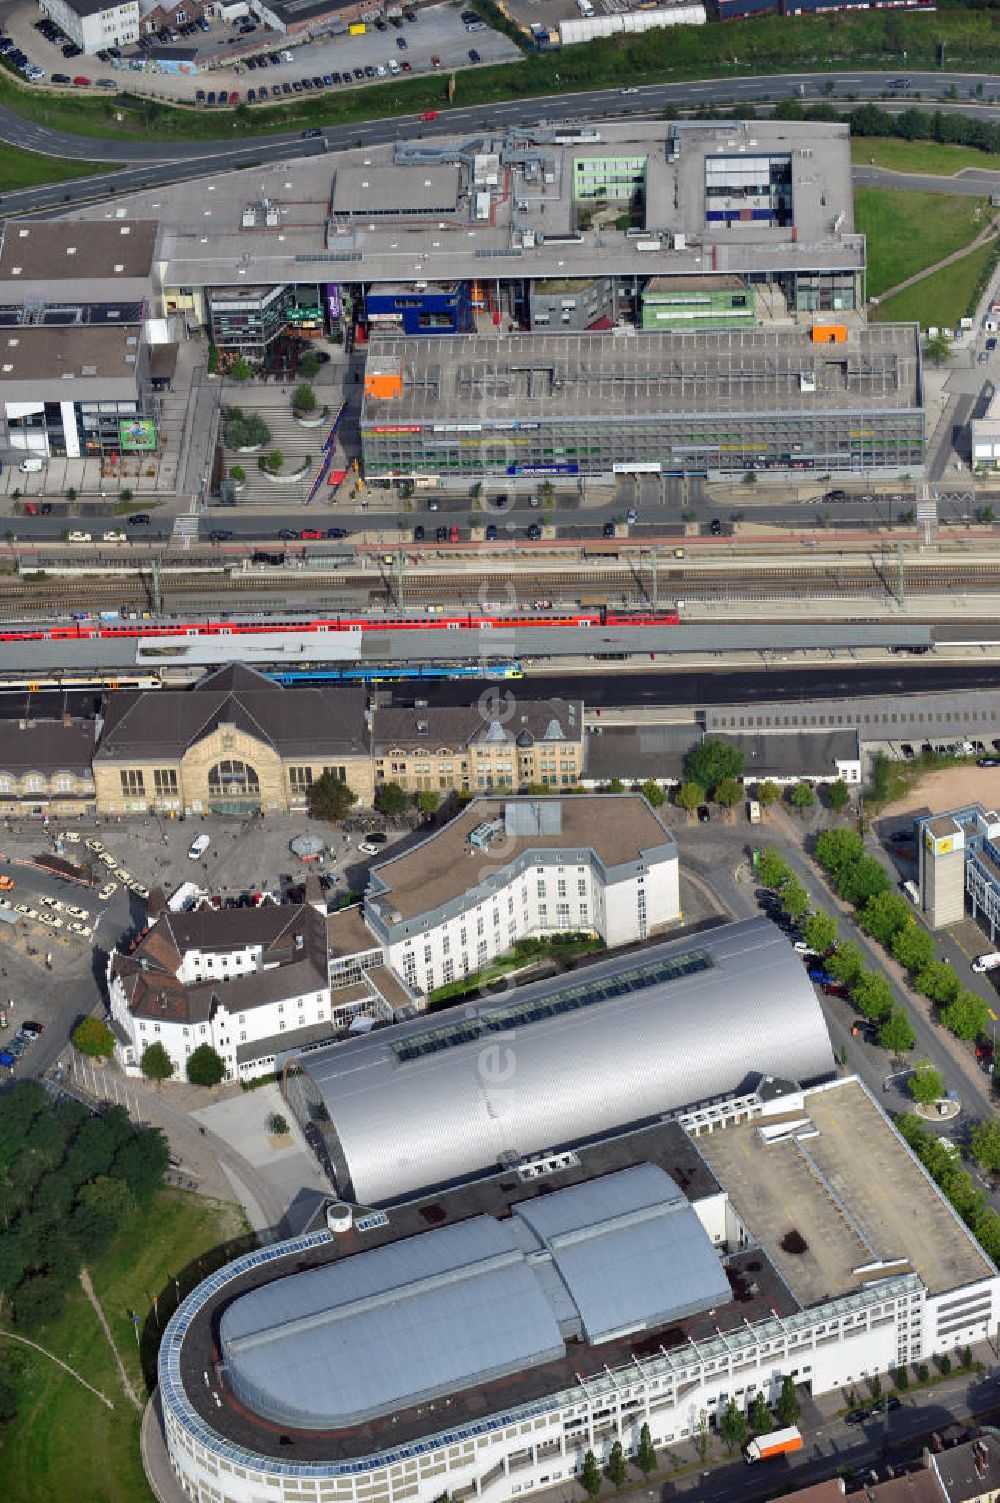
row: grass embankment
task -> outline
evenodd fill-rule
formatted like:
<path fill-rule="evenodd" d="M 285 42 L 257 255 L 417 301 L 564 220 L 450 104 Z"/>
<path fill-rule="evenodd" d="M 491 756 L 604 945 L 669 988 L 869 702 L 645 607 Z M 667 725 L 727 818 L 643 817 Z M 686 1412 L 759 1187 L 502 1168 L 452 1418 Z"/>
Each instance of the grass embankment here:
<path fill-rule="evenodd" d="M 67 181 L 115 169 L 102 163 L 51 157 L 32 152 L 19 150 L 9 147 L 0 152 L 0 192 L 10 192 L 42 185 Z"/>
<path fill-rule="evenodd" d="M 987 200 L 977 197 L 859 187 L 855 193 L 855 225 L 868 239 L 868 296 L 875 296 L 969 244 L 990 222 Z"/>
<path fill-rule="evenodd" d="M 947 12 L 932 17 L 871 12 L 808 17 L 772 17 L 650 32 L 637 36 L 604 39 L 544 54 L 532 53 L 515 62 L 458 71 L 454 107 L 591 89 L 691 79 L 804 70 L 826 77 L 837 68 L 897 69 L 905 52 L 908 70 L 937 69 L 940 45 L 950 71 L 986 71 L 1000 64 L 1000 18 L 992 11 Z M 82 135 L 153 139 L 219 139 L 355 122 L 448 107 L 446 72 L 260 107 L 207 111 L 158 104 L 115 121 L 115 98 L 81 95 L 65 96 L 22 84 L 4 68 L 0 72 L 0 104 L 51 128 Z"/>
<path fill-rule="evenodd" d="M 971 168 L 1000 170 L 1000 154 L 980 151 L 974 147 L 887 138 L 856 137 L 851 139 L 851 156 L 855 165 L 876 167 L 903 173 L 942 175 L 954 175 Z"/>
<path fill-rule="evenodd" d="M 872 315 L 876 321 L 917 322 L 925 329 L 932 327 L 957 328 L 961 319 L 967 315 L 983 277 L 993 264 L 996 253 L 994 243 L 980 247 L 962 259 L 928 276 L 915 285 L 882 302 Z"/>
<path fill-rule="evenodd" d="M 153 1503 L 139 1457 L 140 1416 L 124 1396 L 112 1354 L 93 1310 L 81 1288 L 73 1291 L 63 1316 L 45 1328 L 22 1332 L 70 1365 L 114 1403 L 113 1411 L 42 1354 L 0 1337 L 0 1362 L 18 1391 L 18 1417 L 3 1431 L 0 1472 L 5 1503 Z M 144 1402 L 149 1390 L 144 1374 L 153 1373 L 158 1336 L 149 1297 L 157 1292 L 161 1328 L 175 1306 L 175 1275 L 182 1295 L 229 1254 L 223 1251 L 232 1239 L 246 1234 L 238 1208 L 175 1191 L 164 1191 L 148 1213 L 117 1237 L 91 1269 L 93 1284 L 134 1387 Z M 140 1351 L 129 1311 L 140 1313 L 142 1344 Z"/>

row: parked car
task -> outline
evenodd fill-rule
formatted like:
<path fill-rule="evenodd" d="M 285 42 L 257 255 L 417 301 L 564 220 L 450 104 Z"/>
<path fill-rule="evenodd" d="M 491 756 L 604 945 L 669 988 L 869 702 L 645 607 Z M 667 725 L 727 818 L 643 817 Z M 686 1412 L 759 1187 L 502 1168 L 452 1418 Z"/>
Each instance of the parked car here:
<path fill-rule="evenodd" d="M 346 538 L 350 535 L 348 529 L 341 527 L 330 527 L 326 529 L 326 537 L 329 539 L 342 539 Z"/>
<path fill-rule="evenodd" d="M 711 813 L 709 807 L 704 804 L 698 807 L 698 820 L 702 823 L 708 823 L 711 819 Z"/>
<path fill-rule="evenodd" d="M 424 526 L 419 524 L 414 527 L 414 542 L 423 542 L 425 539 L 425 530 Z"/>
<path fill-rule="evenodd" d="M 218 528 L 212 530 L 209 535 L 211 541 L 215 543 L 223 542 L 233 540 L 235 535 L 232 530 Z"/>
<path fill-rule="evenodd" d="M 418 117 L 420 121 L 432 121 L 438 118 L 438 112 L 435 110 L 428 110 L 421 113 Z"/>
<path fill-rule="evenodd" d="M 126 517 L 126 524 L 130 526 L 148 526 L 150 522 L 150 518 L 149 514 L 143 513 L 137 513 Z"/>
<path fill-rule="evenodd" d="M 489 542 L 497 540 L 498 534 L 496 525 L 491 523 L 487 525 L 485 533 L 485 539 Z"/>
<path fill-rule="evenodd" d="M 542 535 L 541 526 L 537 523 L 533 522 L 526 528 L 526 535 L 529 540 L 536 541 L 540 540 Z"/>
<path fill-rule="evenodd" d="M 317 528 L 305 528 L 300 530 L 299 537 L 303 541 L 320 540 L 324 535 L 322 530 Z"/>
<path fill-rule="evenodd" d="M 187 853 L 189 859 L 196 860 L 205 854 L 209 848 L 211 843 L 209 835 L 205 834 L 198 835 L 190 846 Z"/>

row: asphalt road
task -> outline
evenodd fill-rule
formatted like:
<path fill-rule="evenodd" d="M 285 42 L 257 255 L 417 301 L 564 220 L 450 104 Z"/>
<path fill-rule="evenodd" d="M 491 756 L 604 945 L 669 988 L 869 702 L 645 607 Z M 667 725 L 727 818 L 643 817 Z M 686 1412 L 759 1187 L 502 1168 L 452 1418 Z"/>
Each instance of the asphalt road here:
<path fill-rule="evenodd" d="M 902 110 L 919 96 L 942 110 L 973 112 L 986 120 L 1000 120 L 1000 82 L 990 75 L 933 72 L 909 74 L 910 90 L 891 90 L 899 72 L 844 72 L 830 78 L 805 72 L 642 86 L 626 96 L 619 90 L 593 90 L 440 111 L 438 121 L 422 122 L 413 114 L 325 128 L 325 146 L 338 149 L 390 142 L 403 135 L 429 137 L 510 125 L 529 119 L 645 115 L 669 105 L 696 107 L 703 103 L 736 105 L 785 98 L 826 99 L 846 102 L 874 98 L 884 100 L 887 108 Z M 6 211 L 39 211 L 115 192 L 288 157 L 325 149 L 322 141 L 303 141 L 299 133 L 199 142 L 126 141 L 61 133 L 0 108 L 0 139 L 18 147 L 64 158 L 120 164 L 133 170 L 115 175 L 113 182 L 95 178 L 5 194 L 0 202 Z M 982 172 L 975 188 L 961 191 L 987 192 L 1000 183 L 1000 175 Z M 918 187 L 921 182 L 907 175 L 901 186 Z M 953 99 L 939 103 L 939 96 L 954 88 Z"/>

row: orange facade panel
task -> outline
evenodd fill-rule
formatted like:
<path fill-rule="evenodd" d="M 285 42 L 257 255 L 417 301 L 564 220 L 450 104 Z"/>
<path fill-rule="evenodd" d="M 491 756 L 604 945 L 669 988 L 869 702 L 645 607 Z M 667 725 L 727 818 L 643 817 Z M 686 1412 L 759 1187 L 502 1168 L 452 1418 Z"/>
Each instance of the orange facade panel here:
<path fill-rule="evenodd" d="M 398 360 L 370 360 L 367 365 L 365 373 L 364 391 L 367 398 L 391 400 L 401 398 L 403 393 L 403 380 L 402 363 Z"/>
<path fill-rule="evenodd" d="M 837 343 L 846 342 L 848 337 L 847 325 L 838 324 L 823 324 L 821 325 L 813 325 L 811 331 L 811 338 L 814 343 Z"/>

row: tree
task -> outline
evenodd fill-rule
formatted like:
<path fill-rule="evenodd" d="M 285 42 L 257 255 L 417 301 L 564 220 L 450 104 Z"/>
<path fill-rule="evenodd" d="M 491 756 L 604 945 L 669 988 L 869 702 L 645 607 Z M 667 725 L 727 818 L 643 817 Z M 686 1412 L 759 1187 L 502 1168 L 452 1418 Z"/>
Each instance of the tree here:
<path fill-rule="evenodd" d="M 906 1391 L 909 1385 L 909 1374 L 906 1365 L 899 1365 L 894 1372 L 894 1385 L 898 1391 L 902 1392 Z"/>
<path fill-rule="evenodd" d="M 882 891 L 869 898 L 860 913 L 860 923 L 865 932 L 888 948 L 896 932 L 912 922 L 912 915 L 905 899 L 891 891 Z"/>
<path fill-rule="evenodd" d="M 911 918 L 908 923 L 896 932 L 892 939 L 891 948 L 893 955 L 904 967 L 911 976 L 921 974 L 934 959 L 934 942 L 931 935 Z"/>
<path fill-rule="evenodd" d="M 302 382 L 295 389 L 292 400 L 292 405 L 295 412 L 304 414 L 314 412 L 316 405 L 316 399 L 314 390 L 308 382 Z"/>
<path fill-rule="evenodd" d="M 755 1434 L 759 1436 L 770 1432 L 773 1428 L 773 1422 L 767 1398 L 763 1391 L 758 1391 L 754 1398 L 750 1415 L 750 1423 Z"/>
<path fill-rule="evenodd" d="M 699 783 L 690 780 L 682 783 L 677 790 L 675 796 L 675 803 L 691 815 L 705 801 L 705 787 Z"/>
<path fill-rule="evenodd" d="M 800 781 L 792 788 L 789 798 L 790 804 L 804 816 L 806 812 L 814 807 L 815 797 L 812 787 L 804 781 Z"/>
<path fill-rule="evenodd" d="M 246 477 L 246 472 L 243 466 L 237 464 L 230 467 L 229 475 L 235 486 L 245 485 Z"/>
<path fill-rule="evenodd" d="M 308 380 L 313 380 L 318 375 L 321 364 L 315 352 L 311 350 L 306 350 L 299 359 L 298 366 L 299 373 Z"/>
<path fill-rule="evenodd" d="M 779 785 L 769 778 L 758 785 L 756 791 L 756 798 L 766 812 L 780 799 L 781 793 Z"/>
<path fill-rule="evenodd" d="M 835 829 L 822 832 L 817 838 L 814 851 L 817 862 L 837 880 L 844 873 L 850 870 L 864 856 L 864 845 L 861 837 L 856 831 L 844 829 Z"/>
<path fill-rule="evenodd" d="M 938 1365 L 942 1376 L 949 1376 L 952 1370 L 952 1362 L 950 1356 L 945 1353 L 938 1358 Z"/>
<path fill-rule="evenodd" d="M 961 989 L 961 982 L 953 969 L 947 962 L 936 960 L 930 963 L 917 975 L 915 984 L 918 991 L 941 1007 L 954 1001 Z"/>
<path fill-rule="evenodd" d="M 342 820 L 357 801 L 357 796 L 348 784 L 331 772 L 325 772 L 308 787 L 307 796 L 310 814 L 315 818 L 330 821 Z"/>
<path fill-rule="evenodd" d="M 742 1408 L 737 1406 L 734 1399 L 730 1399 L 718 1420 L 719 1432 L 730 1453 L 742 1447 L 747 1437 L 747 1427 L 746 1418 Z"/>
<path fill-rule="evenodd" d="M 0 1425 L 9 1423 L 16 1418 L 18 1409 L 17 1400 L 17 1394 L 14 1386 L 5 1379 L 0 1378 Z"/>
<path fill-rule="evenodd" d="M 196 1048 L 186 1061 L 186 1072 L 189 1083 L 206 1087 L 215 1087 L 226 1077 L 226 1067 L 224 1061 L 211 1045 L 204 1043 Z"/>
<path fill-rule="evenodd" d="M 780 894 L 783 911 L 789 918 L 796 919 L 804 917 L 809 907 L 809 899 L 806 890 L 796 878 L 792 877 L 781 886 Z"/>
<path fill-rule="evenodd" d="M 828 786 L 827 793 L 827 801 L 832 813 L 841 814 L 850 802 L 850 794 L 848 786 L 843 780 L 839 779 Z"/>
<path fill-rule="evenodd" d="M 917 1365 L 916 1372 L 917 1378 L 919 1383 L 924 1384 L 928 1382 L 930 1375 L 929 1365 L 923 1362 Z"/>
<path fill-rule="evenodd" d="M 14 1301 L 14 1314 L 17 1325 L 26 1330 L 45 1324 L 57 1318 L 62 1312 L 65 1301 L 64 1291 L 57 1279 L 47 1274 L 39 1274 L 24 1281 L 17 1290 Z"/>
<path fill-rule="evenodd" d="M 689 752 L 685 760 L 685 775 L 687 779 L 701 784 L 703 788 L 712 791 L 727 778 L 740 779 L 744 769 L 744 754 L 738 747 L 715 738 L 706 738 Z"/>
<path fill-rule="evenodd" d="M 585 1491 L 590 1498 L 596 1498 L 601 1490 L 602 1482 L 600 1469 L 593 1451 L 588 1449 L 584 1457 L 580 1481 Z"/>
<path fill-rule="evenodd" d="M 416 803 L 421 812 L 427 815 L 432 815 L 437 811 L 440 805 L 440 796 L 435 790 L 425 790 L 418 793 Z"/>
<path fill-rule="evenodd" d="M 792 877 L 792 871 L 786 860 L 777 851 L 770 847 L 766 847 L 761 854 L 758 870 L 758 874 L 762 885 L 773 890 L 781 889 L 786 882 Z"/>
<path fill-rule="evenodd" d="M 992 1119 L 979 1123 L 972 1131 L 970 1138 L 970 1150 L 973 1158 L 980 1167 L 993 1173 L 1000 1169 L 1000 1121 Z"/>
<path fill-rule="evenodd" d="M 890 982 L 880 973 L 866 971 L 858 979 L 851 988 L 852 999 L 865 1017 L 875 1022 L 888 1018 L 893 1008 L 893 994 Z"/>
<path fill-rule="evenodd" d="M 836 942 L 838 926 L 837 918 L 824 910 L 818 910 L 806 918 L 803 925 L 803 933 L 806 943 L 814 950 L 822 955 L 833 949 Z"/>
<path fill-rule="evenodd" d="M 843 873 L 838 885 L 842 897 L 856 908 L 863 907 L 871 897 L 890 888 L 889 879 L 885 870 L 875 857 L 865 856 L 851 869 Z"/>
<path fill-rule="evenodd" d="M 608 1470 L 609 1477 L 614 1486 L 620 1489 L 628 1479 L 628 1468 L 621 1442 L 617 1439 L 613 1444 L 609 1455 Z"/>
<path fill-rule="evenodd" d="M 92 1017 L 87 1017 L 72 1031 L 72 1041 L 76 1049 L 86 1056 L 103 1060 L 111 1057 L 115 1047 L 115 1037 L 110 1028 L 102 1020 Z"/>
<path fill-rule="evenodd" d="M 942 1076 L 926 1059 L 917 1063 L 908 1082 L 908 1088 L 913 1099 L 920 1104 L 927 1105 L 937 1100 L 942 1096 L 944 1088 Z"/>
<path fill-rule="evenodd" d="M 662 807 L 666 801 L 666 794 L 663 788 L 656 782 L 650 779 L 642 783 L 641 792 L 646 801 L 654 808 Z"/>
<path fill-rule="evenodd" d="M 71 1236 L 85 1258 L 90 1258 L 103 1249 L 125 1223 L 130 1211 L 128 1187 L 122 1179 L 99 1176 L 90 1183 L 82 1186 L 69 1222 Z"/>
<path fill-rule="evenodd" d="M 284 464 L 284 452 L 277 448 L 272 448 L 267 454 L 260 459 L 259 464 L 260 468 L 273 475 L 279 474 Z"/>
<path fill-rule="evenodd" d="M 744 787 L 735 778 L 726 777 L 716 787 L 714 791 L 714 800 L 721 806 L 729 810 L 733 809 L 744 799 Z"/>
<path fill-rule="evenodd" d="M 791 1377 L 786 1375 L 782 1380 L 781 1390 L 777 1406 L 777 1413 L 782 1427 L 788 1427 L 794 1425 L 800 1416 L 800 1405 L 796 1395 L 793 1381 Z"/>
<path fill-rule="evenodd" d="M 267 1124 L 268 1130 L 272 1135 L 279 1136 L 289 1133 L 289 1126 L 286 1118 L 281 1112 L 273 1112 L 268 1115 Z"/>
<path fill-rule="evenodd" d="M 374 797 L 374 806 L 377 811 L 388 817 L 395 817 L 401 815 L 406 809 L 408 802 L 408 797 L 398 782 L 390 781 L 376 789 Z"/>
<path fill-rule="evenodd" d="M 870 1388 L 871 1398 L 877 1402 L 882 1398 L 882 1384 L 880 1375 L 876 1372 L 870 1380 Z"/>
<path fill-rule="evenodd" d="M 145 1078 L 154 1081 L 159 1085 L 174 1074 L 174 1064 L 162 1043 L 156 1041 L 147 1046 L 141 1057 L 140 1064 L 141 1071 Z"/>
<path fill-rule="evenodd" d="M 952 350 L 952 344 L 950 338 L 942 330 L 926 338 L 924 348 L 926 357 L 937 367 L 950 357 Z"/>
<path fill-rule="evenodd" d="M 913 1048 L 915 1041 L 915 1033 L 906 1010 L 900 1006 L 894 1006 L 881 1025 L 878 1036 L 879 1045 L 894 1054 L 902 1054 Z"/>
<path fill-rule="evenodd" d="M 952 1002 L 940 1010 L 941 1021 L 947 1029 L 960 1039 L 973 1040 L 985 1031 L 988 1025 L 990 1009 L 988 1003 L 976 994 L 963 988 L 958 993 Z"/>
<path fill-rule="evenodd" d="M 235 381 L 242 383 L 250 380 L 253 374 L 252 368 L 244 356 L 238 355 L 229 368 L 229 376 Z"/>
<path fill-rule="evenodd" d="M 635 1459 L 636 1467 L 647 1477 L 656 1469 L 656 1453 L 652 1442 L 649 1424 L 644 1422 L 641 1427 L 639 1441 Z"/>
<path fill-rule="evenodd" d="M 119 1152 L 112 1167 L 112 1174 L 126 1182 L 133 1197 L 141 1205 L 149 1203 L 162 1187 L 169 1158 L 169 1144 L 163 1132 L 158 1129 L 145 1128 L 132 1134 Z"/>

